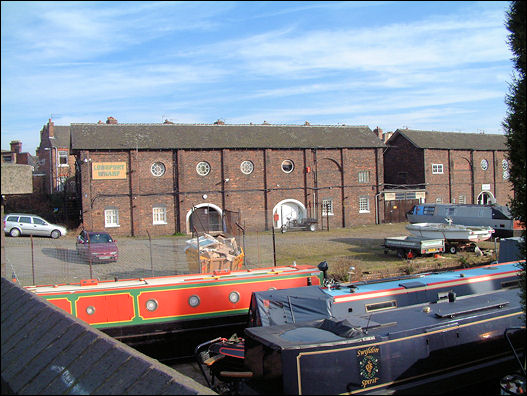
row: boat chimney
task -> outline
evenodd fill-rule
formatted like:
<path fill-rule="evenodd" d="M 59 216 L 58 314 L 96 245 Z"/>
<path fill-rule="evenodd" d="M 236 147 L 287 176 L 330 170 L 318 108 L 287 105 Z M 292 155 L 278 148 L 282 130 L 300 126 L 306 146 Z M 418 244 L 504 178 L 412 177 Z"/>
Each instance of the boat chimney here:
<path fill-rule="evenodd" d="M 456 299 L 456 293 L 453 291 L 449 291 L 448 294 L 448 298 L 449 302 L 454 302 Z"/>

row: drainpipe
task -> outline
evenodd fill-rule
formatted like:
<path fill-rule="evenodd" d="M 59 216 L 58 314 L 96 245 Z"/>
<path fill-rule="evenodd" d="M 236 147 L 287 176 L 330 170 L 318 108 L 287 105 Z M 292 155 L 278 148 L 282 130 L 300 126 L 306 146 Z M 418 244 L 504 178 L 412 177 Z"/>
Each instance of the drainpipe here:
<path fill-rule="evenodd" d="M 376 220 L 376 224 L 380 224 L 379 207 L 378 197 L 385 192 L 383 190 L 375 195 Z"/>

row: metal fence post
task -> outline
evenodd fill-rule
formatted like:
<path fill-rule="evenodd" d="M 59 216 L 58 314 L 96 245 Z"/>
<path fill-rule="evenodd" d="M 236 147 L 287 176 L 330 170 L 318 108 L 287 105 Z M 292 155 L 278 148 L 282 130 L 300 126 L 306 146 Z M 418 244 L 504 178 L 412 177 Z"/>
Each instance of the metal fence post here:
<path fill-rule="evenodd" d="M 32 272 L 32 277 L 33 285 L 36 285 L 35 280 L 35 275 L 34 258 L 34 248 L 33 239 L 33 235 L 30 235 L 31 241 L 31 254 Z"/>
<path fill-rule="evenodd" d="M 152 243 L 150 234 L 148 230 L 146 230 L 149 240 L 150 258 L 151 270 L 151 274 L 153 278 L 154 276 L 153 262 L 152 253 Z"/>

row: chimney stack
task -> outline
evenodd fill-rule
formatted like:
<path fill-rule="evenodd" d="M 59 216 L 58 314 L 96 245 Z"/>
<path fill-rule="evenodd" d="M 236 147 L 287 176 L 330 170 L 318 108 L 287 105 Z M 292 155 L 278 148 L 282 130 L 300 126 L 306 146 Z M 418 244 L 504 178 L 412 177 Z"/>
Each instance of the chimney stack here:
<path fill-rule="evenodd" d="M 48 137 L 50 138 L 54 138 L 54 123 L 51 118 L 49 118 L 48 123 Z"/>
<path fill-rule="evenodd" d="M 377 126 L 373 131 L 378 137 L 381 140 L 383 140 L 383 133 L 382 129 Z"/>
<path fill-rule="evenodd" d="M 106 125 L 107 124 L 118 124 L 117 119 L 114 119 L 116 118 L 109 116 L 111 117 L 107 117 Z"/>
<path fill-rule="evenodd" d="M 22 146 L 22 142 L 18 141 L 10 141 L 11 151 L 17 153 L 15 154 L 19 154 L 21 151 Z"/>

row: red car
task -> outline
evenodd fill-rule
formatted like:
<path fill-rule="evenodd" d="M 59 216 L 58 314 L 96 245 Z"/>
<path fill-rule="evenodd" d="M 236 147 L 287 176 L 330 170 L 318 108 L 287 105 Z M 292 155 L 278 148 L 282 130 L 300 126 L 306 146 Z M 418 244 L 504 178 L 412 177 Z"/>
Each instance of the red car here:
<path fill-rule="evenodd" d="M 95 232 L 83 230 L 77 237 L 76 246 L 77 253 L 86 260 L 94 262 L 115 262 L 118 258 L 118 249 L 115 240 L 106 232 Z"/>

